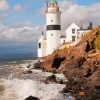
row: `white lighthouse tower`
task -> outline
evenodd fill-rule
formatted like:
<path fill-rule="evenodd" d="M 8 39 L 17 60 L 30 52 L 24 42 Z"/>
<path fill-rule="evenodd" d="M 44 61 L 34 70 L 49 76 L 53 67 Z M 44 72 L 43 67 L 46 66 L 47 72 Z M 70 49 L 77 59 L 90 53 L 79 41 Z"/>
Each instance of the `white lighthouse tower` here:
<path fill-rule="evenodd" d="M 59 9 L 58 4 L 56 0 L 52 0 L 48 5 L 47 3 L 46 14 L 46 30 L 47 34 L 45 35 L 47 35 L 46 46 L 47 44 L 46 49 L 46 55 L 52 54 L 60 45 L 60 41 L 61 31 L 61 17 L 60 19 L 61 11 Z"/>

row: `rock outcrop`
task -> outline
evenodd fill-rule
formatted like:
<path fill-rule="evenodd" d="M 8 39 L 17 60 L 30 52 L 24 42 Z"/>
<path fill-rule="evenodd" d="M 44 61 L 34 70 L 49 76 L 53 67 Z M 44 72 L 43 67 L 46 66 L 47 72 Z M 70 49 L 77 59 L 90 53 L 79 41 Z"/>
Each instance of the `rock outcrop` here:
<path fill-rule="evenodd" d="M 70 92 L 75 94 L 75 91 L 78 91 L 79 93 L 80 94 L 84 92 L 84 94 L 90 93 L 90 92 L 96 88 L 94 87 L 100 86 L 100 26 L 90 31 L 92 32 L 86 33 L 86 34 L 77 45 L 74 46 L 69 48 L 65 48 L 61 50 L 56 50 L 53 54 L 46 57 L 45 58 L 43 63 L 42 64 L 42 68 L 43 68 L 48 71 L 53 71 L 53 68 L 55 68 L 56 72 L 59 72 L 64 74 L 68 80 L 68 83 L 66 83 L 66 87 L 64 88 L 63 92 Z M 96 92 L 94 91 L 92 95 L 95 97 Z M 100 96 L 96 95 L 96 99 L 97 98 L 99 97 L 100 100 L 100 97 Z M 88 91 L 85 90 L 87 90 L 86 86 L 87 88 L 88 86 Z M 92 87 L 92 90 L 91 89 Z M 79 92 L 80 91 L 82 92 Z"/>
<path fill-rule="evenodd" d="M 46 82 L 57 82 L 56 77 L 55 75 L 50 75 L 52 76 L 48 76 L 45 81 Z"/>

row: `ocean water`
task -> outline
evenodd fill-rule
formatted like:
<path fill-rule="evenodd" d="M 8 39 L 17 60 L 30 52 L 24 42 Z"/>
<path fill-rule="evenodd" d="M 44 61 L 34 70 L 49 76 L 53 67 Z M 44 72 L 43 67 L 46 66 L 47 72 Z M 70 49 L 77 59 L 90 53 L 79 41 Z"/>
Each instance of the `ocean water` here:
<path fill-rule="evenodd" d="M 58 91 L 60 91 L 66 86 L 64 85 L 63 85 L 55 83 L 45 84 L 43 81 L 46 77 L 52 74 L 53 73 L 43 72 L 40 70 L 38 70 L 32 69 L 33 73 L 31 74 L 22 74 L 24 73 L 21 73 L 29 69 L 26 67 L 30 65 L 30 68 L 32 68 L 34 64 L 37 60 L 29 59 L 22 59 L 24 60 L 20 59 L 22 60 L 14 60 L 16 61 L 12 60 L 8 61 L 7 60 L 0 63 L 0 100 L 23 100 L 29 96 L 34 96 L 40 98 L 40 100 L 73 100 L 73 98 L 72 97 L 68 95 L 66 96 L 63 94 Z M 58 74 L 56 75 L 58 79 L 61 78 L 65 79 L 66 80 L 64 76 L 62 74 Z"/>

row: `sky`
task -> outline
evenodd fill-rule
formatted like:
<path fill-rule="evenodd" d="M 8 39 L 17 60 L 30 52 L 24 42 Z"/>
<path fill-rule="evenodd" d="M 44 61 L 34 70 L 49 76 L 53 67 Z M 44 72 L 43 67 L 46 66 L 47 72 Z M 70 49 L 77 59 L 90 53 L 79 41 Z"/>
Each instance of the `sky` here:
<path fill-rule="evenodd" d="M 5 54 L 24 53 L 31 53 L 36 52 L 37 46 L 37 42 L 39 37 L 40 37 L 42 29 L 44 32 L 45 30 L 45 6 L 46 8 L 45 0 L 0 0 L 0 55 Z M 84 27 L 87 27 L 89 22 L 93 22 L 94 27 L 100 25 L 100 0 L 58 0 L 58 3 L 62 12 L 61 18 L 62 22 L 61 24 L 62 26 L 62 32 L 64 33 L 69 24 L 73 23 L 71 22 L 76 22 L 79 26 L 81 21 Z M 49 3 L 52 0 L 48 0 Z"/>

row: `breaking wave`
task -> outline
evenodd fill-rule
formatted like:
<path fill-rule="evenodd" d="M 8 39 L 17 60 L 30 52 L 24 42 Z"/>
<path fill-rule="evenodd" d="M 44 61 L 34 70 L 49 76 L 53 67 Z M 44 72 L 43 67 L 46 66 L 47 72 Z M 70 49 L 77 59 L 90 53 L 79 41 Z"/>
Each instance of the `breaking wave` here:
<path fill-rule="evenodd" d="M 61 91 L 64 87 L 64 85 L 58 84 L 53 84 L 55 83 L 50 84 L 46 84 L 42 82 L 38 81 L 34 81 L 29 79 L 26 80 L 22 79 L 24 80 L 18 79 L 11 79 L 11 80 L 9 79 L 5 80 L 7 79 L 2 79 L 0 82 L 1 82 L 0 84 L 1 84 L 3 88 L 4 86 L 4 90 L 0 91 L 0 100 L 23 100 L 29 96 L 32 96 L 30 95 L 40 98 L 42 100 L 59 100 L 57 99 L 62 100 L 68 100 L 70 99 L 65 99 L 62 94 L 59 93 L 59 91 Z M 72 100 L 71 98 L 70 100 Z"/>
<path fill-rule="evenodd" d="M 42 81 L 40 81 L 40 80 L 45 78 L 53 74 L 47 72 L 43 72 L 40 70 L 38 70 L 32 69 L 32 72 L 34 73 L 30 74 L 22 74 L 21 77 L 16 77 L 17 74 L 14 74 L 18 72 L 27 70 L 27 66 L 31 65 L 31 67 L 33 66 L 36 61 L 31 61 L 31 60 L 29 61 L 28 59 L 28 61 L 14 62 L 7 65 L 7 67 L 1 67 L 0 69 L 0 73 L 3 73 L 1 74 L 0 75 L 1 76 L 2 76 L 0 79 L 0 100 L 25 100 L 25 98 L 29 97 L 27 96 L 32 96 L 37 97 L 41 100 L 73 100 L 73 98 L 69 96 L 70 95 L 65 96 L 61 93 L 58 91 L 61 91 L 65 86 L 65 85 L 54 83 L 47 84 Z M 64 79 L 64 76 L 62 74 L 57 74 L 56 76 L 58 80 L 60 78 Z M 10 77 L 5 77 L 8 76 Z"/>

